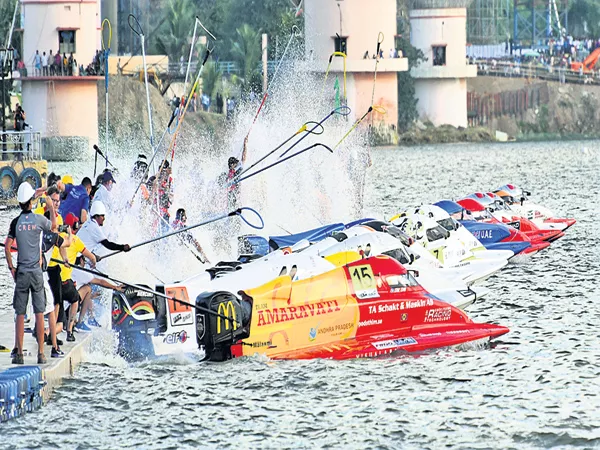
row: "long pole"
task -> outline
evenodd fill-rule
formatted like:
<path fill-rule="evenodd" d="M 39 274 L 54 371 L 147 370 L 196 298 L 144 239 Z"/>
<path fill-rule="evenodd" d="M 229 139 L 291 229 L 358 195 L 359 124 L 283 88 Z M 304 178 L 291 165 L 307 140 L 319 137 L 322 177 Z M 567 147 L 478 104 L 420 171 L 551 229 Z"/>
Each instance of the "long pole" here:
<path fill-rule="evenodd" d="M 2 150 L 3 148 L 2 161 L 7 159 L 6 137 L 5 118 L 5 103 L 4 80 L 4 61 L 2 61 L 2 65 L 0 68 L 2 84 L 1 85 L 0 91 L 2 98 Z"/>

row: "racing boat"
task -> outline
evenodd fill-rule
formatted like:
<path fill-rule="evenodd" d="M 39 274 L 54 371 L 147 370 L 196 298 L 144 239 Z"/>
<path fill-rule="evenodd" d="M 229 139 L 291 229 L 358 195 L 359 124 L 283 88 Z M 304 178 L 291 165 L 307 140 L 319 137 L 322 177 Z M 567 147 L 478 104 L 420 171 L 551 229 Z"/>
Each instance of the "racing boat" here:
<path fill-rule="evenodd" d="M 472 272 L 471 276 L 465 280 L 469 285 L 482 282 L 506 265 L 508 261 L 504 258 L 494 259 L 484 259 L 476 257 L 471 251 L 467 250 L 463 244 L 434 220 L 421 214 L 401 214 L 393 218 L 392 223 L 414 238 L 417 245 L 423 245 L 445 268 L 459 268 Z"/>
<path fill-rule="evenodd" d="M 277 359 L 329 358 L 339 359 L 377 356 L 395 351 L 419 351 L 457 345 L 476 340 L 488 340 L 508 333 L 508 328 L 498 325 L 473 323 L 463 311 L 438 299 L 427 292 L 399 262 L 386 255 L 362 259 L 309 278 L 294 281 L 288 273 L 257 287 L 237 292 L 229 290 L 196 292 L 192 284 L 180 283 L 159 287 L 159 292 L 164 292 L 168 298 L 137 289 L 113 293 L 113 326 L 119 331 L 119 353 L 129 357 L 144 357 L 179 352 L 187 353 L 199 350 L 205 359 L 216 361 L 258 353 Z"/>
<path fill-rule="evenodd" d="M 414 211 L 418 214 L 426 215 L 434 220 L 441 226 L 447 230 L 451 235 L 456 237 L 465 247 L 465 248 L 473 253 L 476 257 L 484 259 L 511 259 L 515 254 L 512 250 L 506 249 L 486 249 L 480 241 L 457 221 L 451 217 L 448 213 L 438 206 L 434 205 L 425 205 L 419 207 Z"/>
<path fill-rule="evenodd" d="M 495 201 L 491 196 L 481 193 L 477 193 L 456 202 L 468 210 L 477 212 L 485 210 L 489 214 L 482 214 L 480 220 L 492 223 L 502 223 L 512 227 L 527 235 L 530 240 L 534 242 L 545 241 L 552 242 L 565 235 L 558 229 L 548 228 L 542 229 L 532 222 L 524 217 L 518 215 L 509 208 L 499 196 Z"/>
<path fill-rule="evenodd" d="M 476 211 L 471 211 L 466 209 L 459 204 L 449 200 L 444 200 L 434 203 L 448 212 L 452 217 L 456 219 L 484 245 L 487 249 L 507 249 L 511 250 L 516 254 L 526 254 L 531 255 L 550 245 L 547 241 L 533 244 L 529 238 L 523 233 L 512 227 L 499 223 L 493 223 L 476 219 L 485 219 L 491 217 L 482 205 L 472 205 Z"/>
<path fill-rule="evenodd" d="M 557 229 L 564 231 L 576 223 L 576 220 L 571 218 L 561 218 L 555 217 L 554 213 L 549 209 L 538 204 L 531 202 L 527 197 L 532 194 L 513 184 L 507 184 L 494 191 L 498 195 L 518 214 L 534 222 L 543 229 Z"/>
<path fill-rule="evenodd" d="M 522 216 L 516 214 L 506 202 L 499 196 L 492 192 L 483 193 L 479 192 L 469 196 L 485 206 L 495 218 L 502 222 L 510 225 L 525 233 L 535 240 L 544 240 L 552 242 L 564 236 L 564 232 L 557 229 L 542 229 L 532 221 Z"/>

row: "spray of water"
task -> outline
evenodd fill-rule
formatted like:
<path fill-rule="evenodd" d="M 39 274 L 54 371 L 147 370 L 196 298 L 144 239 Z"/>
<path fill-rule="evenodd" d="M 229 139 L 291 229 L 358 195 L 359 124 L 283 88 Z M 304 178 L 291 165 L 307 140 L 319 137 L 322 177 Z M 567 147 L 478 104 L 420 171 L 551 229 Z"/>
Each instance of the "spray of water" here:
<path fill-rule="evenodd" d="M 368 158 L 364 132 L 359 128 L 345 139 L 333 154 L 320 146 L 241 183 L 239 204 L 257 209 L 265 220 L 265 229 L 260 232 L 263 236 L 294 233 L 336 221 L 349 221 L 362 215 L 362 193 Z M 173 204 L 170 210 L 172 218 L 179 207 L 186 208 L 189 225 L 228 212 L 226 188 L 219 181 L 227 170 L 227 160 L 231 155 L 241 159 L 244 140 L 262 98 L 258 97 L 240 102 L 234 117 L 219 135 L 206 129 L 185 127 L 177 139 L 173 164 Z M 335 108 L 333 89 L 326 88 L 322 96 L 323 77 L 306 72 L 301 62 L 290 62 L 283 66 L 276 85 L 269 88 L 270 95 L 249 137 L 246 166 L 250 165 L 297 131 L 306 121 L 320 121 Z M 181 279 L 204 269 L 177 237 L 172 237 L 109 259 L 104 267 L 108 273 L 119 273 L 120 277 L 150 284 Z M 118 242 L 136 243 L 157 236 L 158 218 L 138 197 L 132 206 L 128 203 L 135 188 L 135 182 L 124 172 L 114 188 L 114 212 L 107 221 L 107 227 Z M 255 232 L 236 218 L 231 218 L 193 231 L 212 262 L 237 258 L 237 235 Z M 288 154 L 319 142 L 333 148 L 353 124 L 355 116 L 362 116 L 362 112 L 352 112 L 348 119 L 336 114 L 325 122 L 323 135 L 309 135 Z M 131 165 L 138 151 L 133 144 L 129 156 Z M 274 162 L 287 146 L 262 163 Z"/>

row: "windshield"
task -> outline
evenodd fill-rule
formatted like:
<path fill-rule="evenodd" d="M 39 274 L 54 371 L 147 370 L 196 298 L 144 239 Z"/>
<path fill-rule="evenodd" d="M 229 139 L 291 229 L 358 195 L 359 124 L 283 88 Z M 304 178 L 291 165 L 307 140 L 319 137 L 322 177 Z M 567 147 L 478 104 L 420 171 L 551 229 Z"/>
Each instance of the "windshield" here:
<path fill-rule="evenodd" d="M 448 231 L 441 227 L 442 226 L 438 226 L 433 228 L 427 229 L 426 234 L 429 241 L 431 242 L 442 239 L 447 238 L 449 235 Z"/>
<path fill-rule="evenodd" d="M 499 211 L 504 210 L 510 210 L 510 209 L 503 201 L 499 200 L 495 200 L 493 204 L 492 204 L 495 209 L 495 210 Z"/>
<path fill-rule="evenodd" d="M 382 254 L 389 256 L 404 265 L 409 264 L 410 260 L 408 255 L 404 249 L 396 249 L 385 252 Z"/>
<path fill-rule="evenodd" d="M 449 217 L 448 218 L 440 220 L 437 221 L 438 224 L 444 228 L 449 231 L 452 231 L 456 229 L 455 223 L 453 219 Z"/>
<path fill-rule="evenodd" d="M 411 287 L 418 286 L 418 282 L 415 279 L 411 274 L 407 273 L 407 274 L 394 275 L 390 275 L 385 277 L 388 284 L 392 289 L 406 288 Z"/>
<path fill-rule="evenodd" d="M 472 215 L 475 220 L 490 219 L 492 219 L 493 218 L 489 211 L 485 210 L 481 210 L 483 211 L 475 211 L 471 212 Z"/>

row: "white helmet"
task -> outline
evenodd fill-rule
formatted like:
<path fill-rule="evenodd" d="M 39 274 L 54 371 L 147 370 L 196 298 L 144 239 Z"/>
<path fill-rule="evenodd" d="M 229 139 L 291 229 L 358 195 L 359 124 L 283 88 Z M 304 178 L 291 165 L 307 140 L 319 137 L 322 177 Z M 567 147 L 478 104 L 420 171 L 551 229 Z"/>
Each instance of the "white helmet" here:
<path fill-rule="evenodd" d="M 17 194 L 17 198 L 19 203 L 26 203 L 32 199 L 35 195 L 35 191 L 29 182 L 24 181 L 19 186 Z"/>
<path fill-rule="evenodd" d="M 104 205 L 101 201 L 98 200 L 93 202 L 90 211 L 90 216 L 93 217 L 97 215 L 106 215 L 106 209 Z"/>

